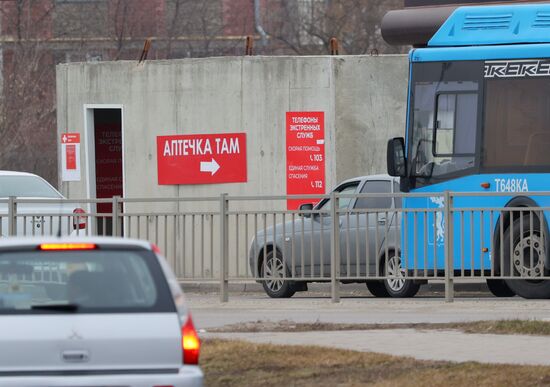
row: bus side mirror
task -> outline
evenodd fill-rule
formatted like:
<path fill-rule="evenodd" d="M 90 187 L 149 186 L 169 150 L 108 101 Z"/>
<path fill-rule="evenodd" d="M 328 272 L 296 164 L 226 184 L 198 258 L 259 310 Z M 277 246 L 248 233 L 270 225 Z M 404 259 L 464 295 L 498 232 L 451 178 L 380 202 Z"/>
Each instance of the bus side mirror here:
<path fill-rule="evenodd" d="M 404 138 L 398 137 L 399 138 L 394 138 L 388 141 L 387 154 L 387 168 L 389 176 L 400 177 L 406 177 L 406 164 L 405 151 Z"/>

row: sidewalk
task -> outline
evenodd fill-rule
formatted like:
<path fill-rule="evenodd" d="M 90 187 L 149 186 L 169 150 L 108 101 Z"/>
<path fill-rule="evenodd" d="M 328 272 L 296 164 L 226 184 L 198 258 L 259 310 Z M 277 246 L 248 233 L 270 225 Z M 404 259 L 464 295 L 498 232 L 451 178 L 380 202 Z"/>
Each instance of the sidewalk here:
<path fill-rule="evenodd" d="M 458 298 L 452 303 L 445 303 L 443 298 L 384 299 L 368 297 L 357 297 L 343 298 L 339 304 L 331 303 L 329 296 L 315 297 L 306 297 L 298 295 L 290 299 L 271 299 L 262 293 L 232 294 L 228 303 L 220 303 L 218 294 L 202 294 L 186 293 L 186 298 L 192 312 L 194 321 L 198 329 L 206 329 L 245 322 L 266 321 L 276 322 L 285 320 L 300 323 L 312 323 L 316 322 L 329 323 L 367 324 L 378 323 L 439 323 L 512 319 L 534 319 L 550 321 L 550 300 L 526 300 L 518 297 L 502 299 L 494 298 Z"/>
<path fill-rule="evenodd" d="M 285 345 L 315 345 L 332 348 L 337 348 L 368 352 L 376 352 L 399 356 L 407 356 L 422 360 L 436 360 L 458 362 L 474 361 L 484 363 L 491 363 L 550 366 L 550 358 L 547 353 L 550 346 L 550 337 L 515 335 L 470 334 L 452 330 L 445 331 L 433 330 L 398 329 L 389 330 L 343 331 L 288 332 L 224 333 L 202 333 L 201 338 L 220 338 L 232 340 L 242 340 L 258 343 L 267 343 Z"/>

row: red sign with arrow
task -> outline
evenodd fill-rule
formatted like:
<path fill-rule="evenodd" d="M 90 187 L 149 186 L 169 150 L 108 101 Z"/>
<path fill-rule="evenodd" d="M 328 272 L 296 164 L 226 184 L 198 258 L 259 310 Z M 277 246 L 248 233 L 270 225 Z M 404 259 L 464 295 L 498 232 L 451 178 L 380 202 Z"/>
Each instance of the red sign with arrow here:
<path fill-rule="evenodd" d="M 194 184 L 203 184 L 247 182 L 246 133 L 225 133 L 221 134 L 157 136 L 157 155 L 158 181 L 159 185 Z"/>

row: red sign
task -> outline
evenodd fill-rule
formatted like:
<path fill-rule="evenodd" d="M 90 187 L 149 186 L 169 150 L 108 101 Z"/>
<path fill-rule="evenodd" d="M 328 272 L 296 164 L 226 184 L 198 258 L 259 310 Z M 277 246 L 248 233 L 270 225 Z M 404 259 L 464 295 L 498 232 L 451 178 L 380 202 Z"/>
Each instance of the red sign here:
<path fill-rule="evenodd" d="M 246 133 L 226 133 L 224 134 L 157 136 L 157 153 L 158 185 L 189 184 L 239 183 L 247 181 Z"/>
<path fill-rule="evenodd" d="M 64 133 L 62 136 L 62 143 L 65 144 L 79 144 L 80 142 L 80 134 L 78 133 Z"/>
<path fill-rule="evenodd" d="M 287 195 L 294 195 L 325 194 L 325 150 L 324 127 L 324 112 L 286 112 L 286 144 L 287 174 Z M 306 203 L 312 203 L 311 199 L 307 200 L 288 200 L 287 205 L 288 209 L 298 209 L 301 204 Z"/>
<path fill-rule="evenodd" d="M 80 133 L 61 133 L 61 175 L 62 181 L 80 181 L 81 177 L 80 156 Z"/>
<path fill-rule="evenodd" d="M 66 169 L 69 170 L 75 170 L 77 169 L 76 162 L 76 145 L 74 144 L 70 144 L 66 146 Z"/>

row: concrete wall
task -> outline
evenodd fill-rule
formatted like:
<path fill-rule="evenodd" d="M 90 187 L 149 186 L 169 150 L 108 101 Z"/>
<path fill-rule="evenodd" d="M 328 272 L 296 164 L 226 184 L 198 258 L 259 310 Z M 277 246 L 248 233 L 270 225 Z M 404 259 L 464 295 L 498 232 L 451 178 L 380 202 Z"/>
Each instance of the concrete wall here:
<path fill-rule="evenodd" d="M 58 65 L 57 70 L 58 132 L 81 132 L 81 163 L 83 172 L 81 181 L 60 183 L 62 192 L 68 197 L 77 199 L 91 197 L 95 195 L 94 183 L 87 181 L 88 162 L 85 150 L 91 143 L 92 108 L 121 106 L 123 110 L 123 153 L 124 195 L 131 198 L 176 197 L 213 197 L 224 192 L 233 195 L 286 195 L 286 111 L 325 111 L 325 147 L 327 192 L 339 182 L 354 176 L 386 172 L 386 139 L 403 134 L 406 110 L 407 60 L 406 56 L 346 56 L 342 57 L 250 57 L 152 61 L 139 65 L 135 62 L 112 62 Z M 220 231 L 219 215 L 189 215 L 189 211 L 218 211 L 220 202 L 206 203 L 134 203 L 125 205 L 125 212 L 164 211 L 179 215 L 164 217 L 126 217 L 124 221 L 125 235 L 148 239 L 160 245 L 179 278 L 216 277 L 219 271 Z M 246 132 L 248 182 L 233 184 L 161 186 L 157 184 L 156 136 L 161 135 L 213 133 Z M 244 276 L 247 268 L 248 245 L 256 230 L 283 221 L 282 215 L 276 218 L 272 215 L 264 217 L 254 215 L 237 218 L 233 215 L 229 221 L 229 268 L 232 276 Z M 232 203 L 231 208 L 250 211 L 284 209 L 286 201 L 271 202 L 264 201 Z M 90 154 L 89 158 L 92 168 L 95 163 Z"/>
<path fill-rule="evenodd" d="M 232 195 L 286 194 L 285 155 L 285 112 L 290 111 L 325 111 L 326 165 L 326 179 L 328 188 L 347 178 L 360 175 L 385 172 L 385 148 L 388 137 L 403 135 L 406 109 L 407 61 L 405 56 L 345 56 L 339 57 L 236 57 L 158 61 L 148 61 L 140 66 L 135 62 L 110 62 L 57 65 L 58 132 L 81 132 L 83 178 L 81 182 L 60 183 L 61 190 L 71 198 L 88 197 L 85 150 L 87 145 L 84 133 L 86 104 L 115 104 L 123 106 L 124 191 L 126 197 L 211 196 L 226 192 Z M 248 182 L 238 184 L 161 186 L 157 185 L 156 135 L 247 132 Z"/>

